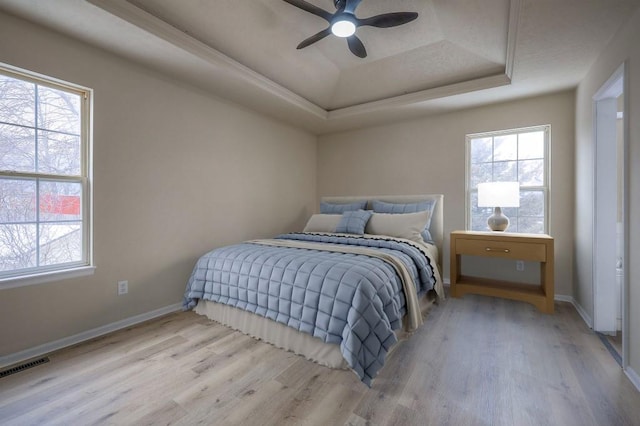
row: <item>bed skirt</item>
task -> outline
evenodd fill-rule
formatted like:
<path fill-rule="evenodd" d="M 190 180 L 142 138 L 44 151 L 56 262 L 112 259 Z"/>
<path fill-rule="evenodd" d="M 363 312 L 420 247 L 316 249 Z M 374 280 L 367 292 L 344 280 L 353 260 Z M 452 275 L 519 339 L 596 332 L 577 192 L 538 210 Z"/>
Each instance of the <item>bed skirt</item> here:
<path fill-rule="evenodd" d="M 335 369 L 350 369 L 343 357 L 338 344 L 326 343 L 319 339 L 272 320 L 235 307 L 201 299 L 194 310 L 197 314 L 203 315 L 212 320 L 257 339 L 262 340 L 275 346 L 289 351 L 322 365 Z M 423 317 L 436 300 L 435 294 L 430 293 L 420 298 L 420 307 Z M 407 338 L 409 334 L 399 329 L 396 333 L 399 341 Z M 396 343 L 391 350 L 388 357 L 398 345 Z"/>

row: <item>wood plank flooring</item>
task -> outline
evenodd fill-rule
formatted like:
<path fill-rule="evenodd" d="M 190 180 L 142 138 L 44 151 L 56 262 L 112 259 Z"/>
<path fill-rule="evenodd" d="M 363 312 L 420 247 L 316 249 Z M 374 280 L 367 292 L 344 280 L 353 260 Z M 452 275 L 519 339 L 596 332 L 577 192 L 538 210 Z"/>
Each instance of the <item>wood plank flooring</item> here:
<path fill-rule="evenodd" d="M 397 347 L 371 388 L 364 386 L 351 371 L 332 370 L 229 329 L 191 312 L 176 313 L 51 354 L 49 363 L 0 379 L 0 425 L 192 425 L 196 424 L 245 425 L 503 425 L 640 425 L 640 395 L 593 332 L 586 327 L 571 305 L 557 302 L 555 315 L 544 315 L 525 303 L 471 295 L 447 300 L 432 309 L 423 327 Z"/>
<path fill-rule="evenodd" d="M 623 332 L 619 331 L 615 334 L 617 335 L 610 336 L 608 335 L 606 336 L 609 342 L 618 355 L 621 356 L 622 352 L 622 333 Z"/>

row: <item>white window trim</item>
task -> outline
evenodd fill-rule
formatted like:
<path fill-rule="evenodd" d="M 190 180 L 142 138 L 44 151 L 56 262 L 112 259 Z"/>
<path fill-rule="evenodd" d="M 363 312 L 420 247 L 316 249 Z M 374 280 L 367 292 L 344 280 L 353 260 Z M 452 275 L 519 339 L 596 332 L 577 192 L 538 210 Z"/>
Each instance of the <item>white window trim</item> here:
<path fill-rule="evenodd" d="M 546 185 L 542 186 L 529 186 L 525 188 L 536 190 L 543 190 L 545 200 L 544 225 L 544 234 L 550 234 L 551 225 L 550 210 L 550 198 L 549 193 L 551 186 L 551 124 L 544 125 L 540 125 L 502 130 L 477 133 L 466 135 L 465 141 L 466 145 L 465 150 L 466 159 L 465 170 L 465 229 L 469 231 L 472 227 L 471 209 L 472 191 L 470 187 L 471 162 L 470 141 L 473 139 L 506 135 L 517 133 L 524 133 L 538 131 L 545 131 L 544 156 L 545 154 L 544 180 Z"/>
<path fill-rule="evenodd" d="M 56 270 L 47 272 L 37 273 L 8 278 L 0 280 L 0 290 L 22 287 L 50 282 L 75 278 L 94 274 L 96 267 L 92 265 L 87 266 L 82 266 L 68 269 Z"/>
<path fill-rule="evenodd" d="M 82 163 L 83 193 L 84 200 L 82 221 L 83 225 L 83 260 L 72 264 L 61 264 L 59 268 L 32 270 L 19 274 L 6 276 L 0 279 L 0 290 L 27 286 L 91 275 L 95 272 L 93 253 L 93 105 L 93 90 L 89 88 L 61 80 L 53 77 L 22 69 L 0 62 L 0 68 L 3 72 L 14 75 L 18 78 L 44 86 L 77 92 L 83 97 L 82 110 L 83 118 L 81 132 Z M 29 173 L 18 173 L 26 177 Z M 47 177 L 38 174 L 39 178 Z"/>

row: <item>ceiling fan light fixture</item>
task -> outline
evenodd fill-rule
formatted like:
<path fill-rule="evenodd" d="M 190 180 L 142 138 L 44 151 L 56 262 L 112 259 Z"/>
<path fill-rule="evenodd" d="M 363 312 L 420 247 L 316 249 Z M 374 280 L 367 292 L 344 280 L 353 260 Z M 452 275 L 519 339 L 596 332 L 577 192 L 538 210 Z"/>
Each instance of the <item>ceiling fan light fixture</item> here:
<path fill-rule="evenodd" d="M 352 36 L 356 31 L 356 27 L 355 23 L 351 20 L 343 16 L 341 16 L 332 23 L 331 28 L 332 33 L 336 36 L 344 38 Z"/>
<path fill-rule="evenodd" d="M 305 39 L 297 45 L 296 49 L 302 49 L 319 41 L 332 34 L 341 38 L 345 38 L 350 51 L 356 56 L 364 59 L 367 55 L 365 47 L 361 40 L 355 35 L 357 28 L 364 26 L 368 26 L 380 28 L 388 28 L 406 24 L 414 20 L 418 17 L 418 13 L 414 12 L 394 12 L 381 14 L 362 19 L 356 17 L 355 11 L 358 6 L 363 0 L 334 0 L 334 4 L 336 8 L 336 13 L 331 13 L 305 0 L 283 0 L 286 2 L 302 10 L 321 18 L 330 24 L 329 26 L 317 33 Z"/>

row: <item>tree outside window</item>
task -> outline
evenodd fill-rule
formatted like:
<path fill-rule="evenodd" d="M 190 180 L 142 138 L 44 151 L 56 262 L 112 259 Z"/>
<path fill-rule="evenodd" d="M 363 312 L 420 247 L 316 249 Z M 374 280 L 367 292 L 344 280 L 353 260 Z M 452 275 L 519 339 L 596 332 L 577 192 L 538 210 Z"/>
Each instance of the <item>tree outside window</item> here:
<path fill-rule="evenodd" d="M 87 205 L 88 183 L 88 92 L 32 75 L 19 73 L 0 67 L 0 279 L 85 265 L 89 262 L 89 241 Z"/>
<path fill-rule="evenodd" d="M 471 135 L 467 135 L 467 229 L 477 231 L 487 231 L 487 219 L 492 213 L 492 208 L 478 208 L 477 195 L 477 184 L 487 182 L 520 182 L 520 208 L 503 208 L 503 212 L 510 220 L 509 232 L 530 233 L 539 234 L 548 233 L 548 161 L 550 125 L 535 127 Z"/>

